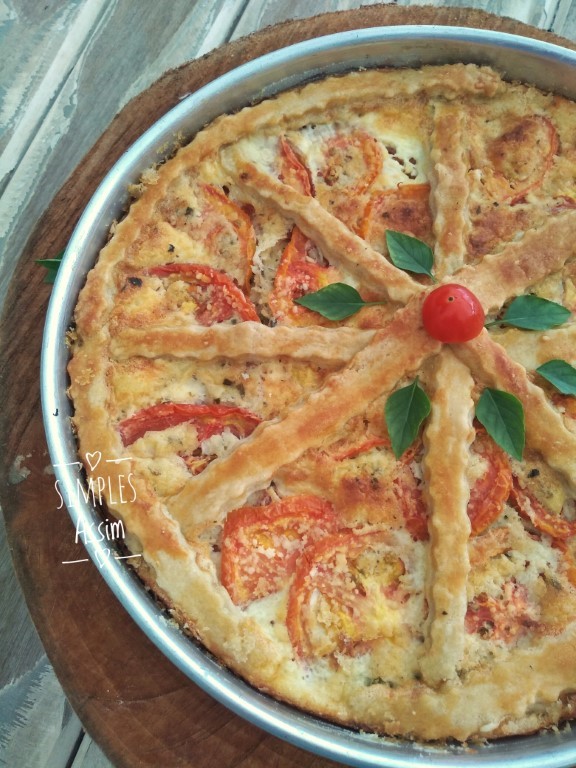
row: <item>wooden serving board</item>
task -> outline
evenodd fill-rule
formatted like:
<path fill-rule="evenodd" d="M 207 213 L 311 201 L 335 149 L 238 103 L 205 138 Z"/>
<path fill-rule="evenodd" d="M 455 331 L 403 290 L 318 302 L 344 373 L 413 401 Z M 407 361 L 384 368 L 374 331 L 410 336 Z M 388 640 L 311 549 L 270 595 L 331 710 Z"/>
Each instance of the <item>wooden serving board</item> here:
<path fill-rule="evenodd" d="M 55 198 L 25 247 L 12 282 L 0 331 L 1 389 L 3 400 L 0 430 L 5 459 L 0 470 L 0 497 L 16 571 L 21 582 L 32 617 L 61 684 L 86 729 L 118 767 L 155 768 L 257 766 L 328 768 L 336 764 L 283 742 L 238 718 L 194 685 L 157 650 L 119 604 L 92 563 L 62 565 L 63 561 L 83 556 L 72 525 L 56 491 L 45 442 L 40 406 L 39 367 L 43 324 L 50 292 L 34 259 L 49 258 L 63 249 L 76 222 L 101 178 L 124 150 L 150 125 L 186 95 L 234 67 L 267 52 L 304 39 L 355 28 L 404 24 L 435 24 L 489 28 L 570 45 L 552 35 L 514 21 L 474 10 L 382 5 L 287 22 L 239 40 L 168 73 L 122 110 Z M 29 475 L 16 485 L 10 471 L 24 459 Z"/>

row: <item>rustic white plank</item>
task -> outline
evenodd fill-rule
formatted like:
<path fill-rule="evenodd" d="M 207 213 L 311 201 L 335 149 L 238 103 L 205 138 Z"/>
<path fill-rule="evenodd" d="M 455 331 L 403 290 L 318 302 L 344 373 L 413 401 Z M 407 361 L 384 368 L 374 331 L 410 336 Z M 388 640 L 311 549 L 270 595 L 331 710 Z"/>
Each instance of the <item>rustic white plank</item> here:
<path fill-rule="evenodd" d="M 249 0 L 243 13 L 233 33 L 233 40 L 245 35 L 255 30 L 291 19 L 301 19 L 326 12 L 346 10 L 363 6 L 380 4 L 381 0 L 365 0 L 361 2 L 354 2 L 354 0 L 316 0 L 313 4 L 306 0 L 293 0 L 293 2 L 286 2 L 286 0 Z"/>
<path fill-rule="evenodd" d="M 247 0 L 198 0 L 194 3 L 187 4 L 180 2 L 171 5 L 171 14 L 173 18 L 173 25 L 168 43 L 158 51 L 152 66 L 148 67 L 131 85 L 124 95 L 121 106 L 143 91 L 163 73 L 193 59 L 198 58 L 228 41 Z M 148 5 L 150 0 L 144 0 Z"/>
<path fill-rule="evenodd" d="M 379 0 L 370 0 L 360 3 L 352 3 L 345 0 L 324 0 L 315 3 L 311 10 L 309 0 L 298 0 L 288 3 L 283 0 L 250 0 L 246 9 L 234 33 L 234 38 L 246 34 L 252 29 L 283 21 L 289 18 L 304 18 L 312 14 L 345 9 L 362 5 L 371 5 L 378 4 Z M 559 0 L 465 0 L 395 0 L 395 5 L 404 6 L 464 7 L 480 9 L 502 16 L 506 16 L 547 30 L 551 26 Z M 572 0 L 568 0 L 568 4 L 573 4 Z"/>
<path fill-rule="evenodd" d="M 100 748 L 89 736 L 85 735 L 81 742 L 72 762 L 67 768 L 113 768 L 112 764 Z"/>
<path fill-rule="evenodd" d="M 21 590 L 15 576 L 5 536 L 3 520 L 0 515 L 0 582 L 2 589 L 0 596 L 0 766 L 8 768 L 65 768 L 70 754 L 82 733 L 81 725 L 62 693 L 61 688 L 48 661 L 35 629 L 29 616 Z M 26 474 L 24 466 L 13 469 L 12 482 L 24 481 Z"/>
<path fill-rule="evenodd" d="M 31 96 L 38 88 L 45 75 L 46 70 L 51 66 L 65 37 L 72 18 L 77 11 L 76 6 L 83 0 L 59 0 L 51 4 L 50 12 L 25 7 L 16 0 L 0 0 L 0 60 L 2 76 L 0 83 L 0 151 L 5 147 L 28 104 Z"/>
<path fill-rule="evenodd" d="M 556 33 L 572 41 L 576 41 L 576 4 L 575 0 L 559 0 L 558 4 L 551 28 Z"/>
<path fill-rule="evenodd" d="M 202 0 L 161 4 L 153 0 L 85 0 L 80 4 L 75 0 L 76 16 L 70 18 L 70 36 L 79 35 L 84 45 L 72 46 L 76 52 L 75 62 L 72 49 L 67 57 L 68 67 L 55 66 L 47 84 L 55 96 L 46 100 L 42 91 L 29 94 L 29 109 L 23 110 L 11 145 L 0 160 L 5 170 L 5 186 L 0 202 L 0 304 L 3 299 L 18 256 L 38 219 L 56 192 L 119 111 L 131 97 L 145 89 L 164 72 L 228 40 L 245 0 Z M 13 31 L 6 56 L 18 56 L 17 35 Z M 39 126 L 33 120 L 39 108 L 45 108 Z M 88 24 L 88 7 L 94 8 L 92 15 L 92 28 Z M 25 152 L 15 165 L 14 158 L 23 147 Z M 20 124 L 26 128 L 21 135 Z"/>
<path fill-rule="evenodd" d="M 60 685 L 45 655 L 42 655 L 34 666 L 22 677 L 3 687 L 0 692 L 0 765 L 9 768 L 67 768 L 71 754 L 82 733 L 80 722 L 63 695 Z"/>
<path fill-rule="evenodd" d="M 30 53 L 34 53 L 34 61 L 21 60 L 19 68 L 14 72 L 15 87 L 10 90 L 10 98 L 4 99 L 0 115 L 0 125 L 17 126 L 17 130 L 12 130 L 0 160 L 0 190 L 8 176 L 18 164 L 43 120 L 53 100 L 70 70 L 75 64 L 88 36 L 105 9 L 106 0 L 95 0 L 85 4 L 74 3 L 51 21 L 46 34 L 47 50 L 36 44 Z M 7 47 L 20 46 L 19 32 L 23 25 L 28 33 L 28 25 L 20 15 L 11 26 L 19 39 L 4 41 Z M 17 7 L 13 4 L 11 10 L 13 15 Z M 13 62 L 19 58 L 11 57 Z M 44 55 L 37 55 L 39 50 Z M 57 50 L 52 49 L 57 44 Z"/>
<path fill-rule="evenodd" d="M 467 0 L 463 2 L 459 0 L 397 0 L 397 5 L 406 6 L 430 5 L 437 7 L 443 6 L 456 8 L 465 7 L 483 10 L 501 16 L 506 16 L 544 29 L 548 29 L 553 19 L 558 0 Z"/>

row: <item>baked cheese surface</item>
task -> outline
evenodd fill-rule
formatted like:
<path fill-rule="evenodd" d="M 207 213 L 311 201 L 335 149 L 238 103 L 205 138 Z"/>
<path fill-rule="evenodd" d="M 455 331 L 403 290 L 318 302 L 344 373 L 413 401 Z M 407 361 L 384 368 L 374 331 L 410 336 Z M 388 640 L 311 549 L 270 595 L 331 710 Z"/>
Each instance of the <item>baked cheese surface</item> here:
<path fill-rule="evenodd" d="M 132 499 L 107 499 L 107 513 L 122 519 L 131 552 L 143 556 L 139 573 L 182 626 L 236 673 L 276 698 L 345 726 L 422 741 L 483 739 L 530 732 L 572 718 L 576 685 L 576 398 L 558 390 L 535 370 L 553 359 L 576 365 L 576 104 L 526 85 L 507 83 L 492 69 L 458 64 L 410 70 L 367 70 L 315 82 L 214 121 L 163 164 L 145 174 L 133 202 L 90 272 L 77 304 L 69 370 L 79 451 L 90 477 L 90 454 L 106 456 L 109 488 L 130 472 Z M 475 339 L 459 344 L 440 343 L 422 325 L 422 303 L 442 283 L 458 283 L 473 292 L 486 312 L 487 326 Z M 521 457 L 509 455 L 475 416 L 478 402 L 486 390 L 506 392 L 522 405 L 527 440 Z M 430 408 L 410 445 L 398 455 L 393 448 L 387 402 L 416 381 Z M 567 309 L 561 325 L 538 330 L 514 328 L 502 321 L 513 299 L 531 295 Z M 358 312 L 334 321 L 297 301 L 335 283 L 354 288 L 363 300 Z M 406 234 L 431 248 L 433 278 L 398 265 L 389 249 L 389 232 Z"/>

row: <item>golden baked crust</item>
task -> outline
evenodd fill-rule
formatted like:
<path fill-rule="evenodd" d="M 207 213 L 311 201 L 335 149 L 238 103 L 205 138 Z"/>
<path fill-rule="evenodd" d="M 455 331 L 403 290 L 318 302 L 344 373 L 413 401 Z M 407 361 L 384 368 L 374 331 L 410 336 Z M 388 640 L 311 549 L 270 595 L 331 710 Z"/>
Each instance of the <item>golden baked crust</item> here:
<path fill-rule="evenodd" d="M 89 476 L 104 475 L 107 487 L 117 488 L 130 473 L 132 498 L 107 500 L 107 510 L 123 520 L 132 552 L 143 555 L 142 573 L 185 628 L 235 671 L 271 695 L 341 724 L 419 740 L 482 739 L 529 732 L 572 717 L 576 684 L 576 411 L 573 398 L 558 397 L 534 369 L 552 358 L 576 364 L 576 331 L 572 318 L 560 328 L 532 332 L 493 326 L 465 344 L 442 345 L 422 327 L 422 303 L 435 285 L 396 267 L 388 257 L 385 232 L 395 228 L 432 245 L 436 280 L 460 283 L 475 293 L 492 321 L 515 296 L 532 293 L 576 309 L 576 104 L 521 84 L 507 84 L 492 70 L 466 64 L 408 70 L 374 70 L 325 79 L 215 121 L 146 178 L 146 183 L 89 274 L 75 312 L 76 331 L 69 368 L 79 446 Z M 474 419 L 474 408 L 485 386 L 511 392 L 525 407 L 527 443 L 523 461 L 507 457 Z M 432 402 L 419 439 L 398 459 L 392 451 L 383 409 L 388 396 L 417 377 Z M 354 286 L 370 304 L 348 319 L 335 322 L 294 303 L 294 298 L 336 281 Z M 89 457 L 97 452 L 111 460 L 91 471 Z"/>

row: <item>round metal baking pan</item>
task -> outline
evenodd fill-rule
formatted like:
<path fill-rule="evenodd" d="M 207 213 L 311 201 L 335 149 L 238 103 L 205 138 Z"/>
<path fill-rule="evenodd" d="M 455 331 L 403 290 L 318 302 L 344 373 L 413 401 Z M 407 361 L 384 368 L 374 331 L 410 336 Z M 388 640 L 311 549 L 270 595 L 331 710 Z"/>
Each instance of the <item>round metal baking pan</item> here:
<path fill-rule="evenodd" d="M 75 498 L 82 475 L 70 422 L 71 405 L 66 396 L 68 351 L 65 340 L 80 288 L 106 239 L 111 223 L 122 215 L 128 201 L 127 187 L 138 180 L 142 171 L 162 159 L 160 148 L 171 144 L 176 133 L 191 138 L 200 128 L 223 112 L 229 112 L 319 76 L 364 67 L 466 62 L 492 65 L 510 80 L 520 80 L 576 99 L 576 52 L 547 43 L 498 32 L 439 26 L 400 26 L 356 30 L 314 39 L 275 51 L 229 72 L 195 92 L 153 125 L 122 157 L 103 180 L 78 223 L 67 248 L 53 290 L 46 320 L 41 361 L 41 388 L 44 420 L 51 460 L 64 498 Z M 328 723 L 264 696 L 221 666 L 209 653 L 182 634 L 150 596 L 125 562 L 110 556 L 110 541 L 99 541 L 95 535 L 89 540 L 88 551 L 118 599 L 158 648 L 192 680 L 234 712 L 275 735 L 308 750 L 350 766 L 401 768 L 412 766 L 505 766 L 521 768 L 569 768 L 576 765 L 576 735 L 569 727 L 467 747 L 418 744 L 360 733 Z M 68 508 L 74 526 L 81 524 L 84 530 L 95 530 L 100 522 L 99 511 L 81 498 Z"/>

